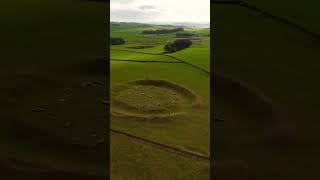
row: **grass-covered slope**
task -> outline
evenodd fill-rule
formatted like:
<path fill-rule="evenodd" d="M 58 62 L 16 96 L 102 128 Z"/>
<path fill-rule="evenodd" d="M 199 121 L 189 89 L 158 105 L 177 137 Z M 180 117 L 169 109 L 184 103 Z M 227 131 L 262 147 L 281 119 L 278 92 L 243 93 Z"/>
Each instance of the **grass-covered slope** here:
<path fill-rule="evenodd" d="M 225 77 L 215 86 L 220 93 L 215 98 L 215 110 L 224 121 L 216 124 L 215 134 L 216 168 L 217 176 L 221 178 L 231 178 L 233 174 L 238 174 L 233 178 L 242 179 L 299 179 L 309 177 L 313 177 L 317 164 L 316 152 L 319 148 L 314 144 L 319 140 L 318 129 L 319 90 L 320 86 L 316 82 L 315 78 L 319 76 L 318 70 L 320 66 L 318 60 L 320 56 L 318 51 L 319 45 L 318 40 L 309 35 L 289 26 L 244 7 L 236 5 L 228 5 L 216 4 L 215 9 L 215 26 L 214 71 L 221 77 Z M 278 9 L 277 3 L 284 4 L 284 2 L 273 2 L 265 2 L 271 6 L 262 6 L 262 2 L 255 2 L 264 8 Z M 293 9 L 289 5 L 280 13 L 286 13 L 290 16 Z M 305 17 L 313 11 L 294 17 L 298 18 Z M 303 6 L 310 6 L 302 2 Z"/>
<path fill-rule="evenodd" d="M 155 180 L 170 179 L 189 180 L 193 179 L 206 180 L 210 179 L 209 176 L 209 171 L 208 167 L 207 162 L 198 161 L 194 161 L 184 157 L 175 154 L 169 153 L 161 149 L 139 142 L 134 141 L 118 135 L 111 134 L 111 179 L 122 180 L 132 178 L 142 180 L 147 180 L 151 178 Z"/>
<path fill-rule="evenodd" d="M 210 107 L 210 79 L 208 74 L 181 61 L 202 64 L 208 69 L 210 58 L 205 58 L 209 51 L 208 41 L 204 40 L 194 44 L 189 48 L 174 53 L 164 54 L 164 47 L 167 42 L 175 40 L 175 33 L 160 35 L 142 35 L 142 30 L 153 29 L 174 28 L 170 27 L 125 23 L 111 27 L 111 37 L 122 37 L 128 42 L 124 45 L 111 46 L 111 110 L 115 115 L 111 117 L 111 129 L 129 134 L 144 140 L 162 144 L 161 146 L 155 146 L 151 143 L 135 142 L 134 138 L 123 137 L 119 138 L 117 133 L 112 135 L 111 164 L 111 176 L 115 179 L 124 179 L 130 176 L 136 179 L 147 179 L 151 177 L 155 179 L 209 179 L 209 161 L 199 159 L 188 156 L 183 156 L 184 153 L 189 152 L 209 158 L 210 154 L 210 127 L 209 111 Z M 200 97 L 204 103 L 204 108 L 193 108 L 191 102 L 183 91 L 174 89 L 182 86 Z M 146 86 L 145 88 L 137 86 L 123 85 L 137 80 L 151 80 L 161 80 L 158 86 Z M 162 146 L 168 146 L 185 152 L 181 154 L 168 151 Z M 189 54 L 201 53 L 197 51 L 200 47 L 205 54 L 198 58 Z M 117 98 L 128 104 L 113 104 L 112 100 Z M 147 112 L 148 107 L 160 109 L 157 113 Z M 169 92 L 167 88 L 171 84 L 178 84 Z M 128 87 L 126 91 L 120 92 L 119 86 Z M 131 48 L 148 45 L 153 47 L 146 48 Z M 152 103 L 139 102 L 143 98 L 149 98 L 147 102 Z M 182 111 L 187 116 L 175 116 Z M 163 113 L 160 108 L 167 108 L 168 112 Z M 124 61 L 114 61 L 119 60 L 134 60 L 130 62 Z M 168 92 L 164 97 L 160 94 Z M 136 108 L 129 106 L 138 104 Z M 173 103 L 178 103 L 176 109 Z M 173 107 L 163 105 L 167 103 Z M 155 119 L 151 116 L 160 116 Z M 140 60 L 148 62 L 135 62 Z"/>
<path fill-rule="evenodd" d="M 0 18 L 2 23 L 1 34 L 1 69 L 0 73 L 1 85 L 0 92 L 1 110 L 1 145 L 0 162 L 8 165 L 8 167 L 18 171 L 10 177 L 14 179 L 19 173 L 32 171 L 35 178 L 40 171 L 49 171 L 45 179 L 46 173 L 42 176 L 45 180 L 50 177 L 50 171 L 71 173 L 70 178 L 89 178 L 84 174 L 93 174 L 92 178 L 105 178 L 106 174 L 105 147 L 101 143 L 95 147 L 91 146 L 104 137 L 105 127 L 101 126 L 106 123 L 105 105 L 100 102 L 106 95 L 105 88 L 106 80 L 104 64 L 98 59 L 105 55 L 106 47 L 105 37 L 106 33 L 106 5 L 102 3 L 73 0 L 65 1 L 61 0 L 49 1 L 32 0 L 28 1 L 7 1 L 1 2 L 0 11 Z M 102 84 L 85 87 L 87 81 L 98 81 Z M 56 177 L 63 177 L 64 173 L 62 173 Z M 96 137 L 91 136 L 96 133 Z"/>
<path fill-rule="evenodd" d="M 310 113 L 315 113 L 318 105 L 319 99 L 316 95 L 320 88 L 314 81 L 313 77 L 317 76 L 319 65 L 317 61 L 318 54 L 316 50 L 318 48 L 317 41 L 306 34 L 285 25 L 266 18 L 244 8 L 232 6 L 217 5 L 217 14 L 224 17 L 223 20 L 217 18 L 216 24 L 221 24 L 217 30 L 216 42 L 217 46 L 215 50 L 216 52 L 215 71 L 228 77 L 237 80 L 242 81 L 269 97 L 276 104 L 289 107 Z"/>
<path fill-rule="evenodd" d="M 273 13 L 273 14 L 287 19 L 293 22 L 303 26 L 317 33 L 320 33 L 320 27 L 318 23 L 316 23 L 316 19 L 320 17 L 320 12 L 319 14 L 318 8 L 320 4 L 319 1 L 315 0 L 300 1 L 294 0 L 271 1 L 269 0 L 244 0 L 244 2 L 249 3 L 255 6 L 263 9 L 266 11 Z"/>

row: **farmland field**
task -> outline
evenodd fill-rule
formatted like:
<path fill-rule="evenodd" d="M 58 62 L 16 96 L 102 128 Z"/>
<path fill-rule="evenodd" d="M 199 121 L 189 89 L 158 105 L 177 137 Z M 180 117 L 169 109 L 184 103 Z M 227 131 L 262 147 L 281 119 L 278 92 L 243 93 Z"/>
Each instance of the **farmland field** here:
<path fill-rule="evenodd" d="M 0 96 L 1 112 L 0 175 L 1 179 L 106 179 L 106 148 L 104 139 L 106 119 L 106 105 L 101 102 L 106 96 L 106 71 L 104 67 L 107 64 L 100 59 L 106 55 L 106 15 L 107 11 L 106 4 L 91 1 L 71 0 L 30 0 L 26 1 L 2 1 L 0 8 L 0 18 L 2 23 L 1 32 L 1 77 Z"/>
<path fill-rule="evenodd" d="M 313 0 L 309 0 L 303 1 L 303 3 L 300 1 L 285 0 L 281 1 L 256 0 L 255 0 L 246 0 L 246 2 L 258 7 L 262 8 L 267 11 L 279 16 L 286 18 L 315 32 L 320 32 L 320 27 L 318 23 L 315 23 L 315 19 L 320 16 L 316 8 L 320 5 L 319 1 Z"/>
<path fill-rule="evenodd" d="M 172 26 L 161 26 L 136 23 L 111 23 L 111 37 L 122 38 L 127 42 L 122 45 L 111 45 L 110 57 L 111 69 L 111 103 L 111 178 L 115 180 L 132 178 L 141 180 L 150 178 L 155 179 L 199 179 L 208 180 L 210 173 L 209 169 L 210 147 L 210 58 L 209 37 L 210 33 L 209 29 L 187 28 L 185 32 L 197 34 L 200 40 L 194 41 L 191 47 L 172 53 L 163 54 L 165 43 L 176 40 L 175 33 L 161 34 L 142 34 L 143 30 L 173 28 Z"/>
<path fill-rule="evenodd" d="M 320 176 L 316 171 L 319 160 L 317 155 L 319 138 L 319 124 L 318 119 L 320 97 L 319 93 L 320 87 L 316 80 L 319 76 L 319 39 L 292 26 L 269 17 L 262 13 L 243 6 L 232 4 L 214 4 L 215 13 L 214 22 L 215 37 L 214 58 L 214 71 L 216 75 L 214 86 L 215 91 L 214 100 L 215 111 L 223 121 L 216 123 L 215 131 L 215 164 L 217 178 L 236 179 L 291 179 L 312 178 Z M 319 33 L 318 24 L 313 22 L 319 15 L 315 9 L 317 2 L 271 1 L 262 1 L 248 0 L 244 2 L 267 11 L 273 14 L 290 20 L 315 32 Z"/>
<path fill-rule="evenodd" d="M 141 31 L 176 27 L 131 23 L 111 24 L 111 36 L 124 38 L 127 44 L 111 46 L 111 91 L 106 90 L 107 81 L 106 66 L 109 61 L 105 59 L 106 47 L 106 5 L 97 1 L 73 0 L 31 0 L 22 2 L 10 1 L 1 2 L 0 17 L 2 24 L 0 29 L 1 37 L 0 105 L 1 109 L 0 148 L 0 177 L 8 179 L 23 179 L 27 177 L 43 179 L 106 179 L 106 137 L 107 109 L 111 102 L 111 148 L 110 171 L 112 180 L 131 179 L 194 179 L 209 180 L 210 134 L 209 108 L 210 90 L 210 63 L 209 29 L 188 28 L 184 31 L 199 35 L 199 39 L 193 41 L 192 47 L 173 53 L 163 54 L 165 44 L 175 39 L 175 33 L 156 35 L 141 34 Z M 319 40 L 295 28 L 266 17 L 262 14 L 237 5 L 217 4 L 214 8 L 214 53 L 214 111 L 217 121 L 214 129 L 215 171 L 217 179 L 313 179 L 318 176 L 319 126 L 320 86 L 317 80 L 319 76 Z M 246 0 L 246 2 L 301 25 L 316 33 L 320 32 L 319 24 L 315 21 L 319 16 L 315 0 L 305 2 L 254 0 Z M 111 101 L 106 99 L 107 93 L 111 94 Z"/>

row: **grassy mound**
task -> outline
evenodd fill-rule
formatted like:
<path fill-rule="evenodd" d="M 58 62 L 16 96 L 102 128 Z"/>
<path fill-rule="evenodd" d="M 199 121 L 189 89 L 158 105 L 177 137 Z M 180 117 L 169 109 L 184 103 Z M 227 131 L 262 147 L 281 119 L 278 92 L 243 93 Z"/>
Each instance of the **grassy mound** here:
<path fill-rule="evenodd" d="M 114 108 L 112 115 L 125 118 L 134 119 L 150 120 L 159 119 L 169 119 L 173 117 L 184 115 L 187 114 L 182 110 L 187 106 L 198 107 L 202 107 L 203 103 L 200 97 L 190 90 L 178 84 L 163 80 L 138 80 L 119 85 L 113 88 L 111 98 L 112 98 L 111 103 Z"/>
<path fill-rule="evenodd" d="M 209 147 L 209 129 L 210 119 L 209 108 L 209 76 L 203 73 L 197 69 L 182 63 L 137 63 L 122 61 L 111 61 L 111 97 L 115 97 L 120 94 L 124 95 L 119 102 L 113 98 L 110 100 L 111 110 L 111 114 L 110 125 L 112 129 L 174 147 L 206 156 L 210 156 Z M 187 158 L 185 162 L 181 159 L 168 158 L 165 162 L 160 154 L 168 152 L 154 147 L 147 152 L 145 147 L 141 147 L 143 143 L 137 142 L 137 151 L 133 151 L 133 145 L 131 144 L 134 140 L 121 138 L 111 141 L 111 175 L 112 179 L 128 179 L 127 177 L 139 179 L 172 179 L 209 179 L 209 168 L 206 163 L 200 177 L 194 168 L 190 169 L 184 167 L 191 166 L 198 167 L 197 162 L 199 161 Z M 111 59 L 147 60 L 168 61 L 176 62 L 173 58 L 163 55 L 163 48 L 166 43 L 176 39 L 176 33 L 160 34 L 141 34 L 143 30 L 166 29 L 179 28 L 174 26 L 169 26 L 145 25 L 134 23 L 120 23 L 120 26 L 111 26 L 111 37 L 122 37 L 127 40 L 127 45 L 121 45 L 116 48 L 111 48 Z M 202 35 L 209 33 L 208 29 L 187 29 L 189 32 L 199 36 L 203 41 L 183 51 L 170 54 L 191 63 L 195 63 L 207 69 L 209 62 L 209 42 L 208 38 Z M 171 170 L 159 171 L 159 166 L 152 157 L 154 155 L 161 158 L 160 163 L 171 169 L 175 168 L 174 173 L 168 172 Z M 135 94 L 149 103 L 138 103 L 134 102 L 134 97 L 129 96 L 129 93 Z M 151 48 L 131 49 L 129 51 L 128 47 L 139 46 L 151 46 L 155 46 Z M 199 104 L 208 106 L 201 108 L 195 108 Z M 187 90 L 192 89 L 194 96 L 190 95 Z M 170 113 L 162 110 L 168 108 L 169 105 Z M 169 103 L 176 98 L 178 98 L 174 104 Z M 156 101 L 160 102 L 160 108 L 156 105 Z M 134 87 L 143 87 L 140 89 L 134 89 Z M 169 98 L 164 94 L 171 94 Z M 201 98 L 195 98 L 198 94 Z M 181 86 L 176 88 L 175 84 Z M 143 92 L 146 90 L 151 93 Z M 139 81 L 136 79 L 144 79 Z"/>

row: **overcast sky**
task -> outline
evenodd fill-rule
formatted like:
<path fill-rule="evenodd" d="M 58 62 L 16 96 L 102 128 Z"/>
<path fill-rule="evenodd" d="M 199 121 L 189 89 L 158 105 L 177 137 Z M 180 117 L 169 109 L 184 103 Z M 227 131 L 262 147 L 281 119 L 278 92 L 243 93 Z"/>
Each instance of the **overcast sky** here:
<path fill-rule="evenodd" d="M 210 22 L 210 0 L 111 0 L 111 12 L 110 21 L 136 22 Z"/>

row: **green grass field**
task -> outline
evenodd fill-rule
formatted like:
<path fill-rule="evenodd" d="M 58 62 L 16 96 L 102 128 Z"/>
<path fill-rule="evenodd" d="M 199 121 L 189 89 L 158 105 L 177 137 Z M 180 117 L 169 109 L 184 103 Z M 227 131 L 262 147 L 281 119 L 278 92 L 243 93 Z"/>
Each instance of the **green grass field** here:
<path fill-rule="evenodd" d="M 286 18 L 298 24 L 310 29 L 315 32 L 319 33 L 320 32 L 320 28 L 319 24 L 315 22 L 316 17 L 320 16 L 319 15 L 317 8 L 320 4 L 319 5 L 319 1 L 314 0 L 300 1 L 295 1 L 287 0 L 279 1 L 257 0 L 246 0 L 245 2 L 249 3 L 258 7 L 260 7 L 267 11 L 271 12 L 276 15 Z"/>
<path fill-rule="evenodd" d="M 315 152 L 319 150 L 315 143 L 319 140 L 318 129 L 318 113 L 320 98 L 318 94 L 320 87 L 316 79 L 319 75 L 318 70 L 320 66 L 318 60 L 320 55 L 318 51 L 319 43 L 315 38 L 290 26 L 266 17 L 261 14 L 239 6 L 218 4 L 214 6 L 215 12 L 215 53 L 214 70 L 218 75 L 238 83 L 232 90 L 225 84 L 215 84 L 217 89 L 222 86 L 226 86 L 224 96 L 215 96 L 215 110 L 225 121 L 217 123 L 215 131 L 215 145 L 217 178 L 258 179 L 298 179 L 317 176 L 314 172 L 319 161 Z M 316 32 L 318 26 L 310 17 L 319 17 L 319 14 L 314 11 L 315 3 L 285 1 L 279 2 L 247 0 L 246 2 L 307 27 Z M 240 88 L 243 92 L 237 92 Z"/>
<path fill-rule="evenodd" d="M 0 91 L 1 112 L 0 176 L 15 179 L 21 176 L 51 178 L 104 179 L 106 174 L 105 127 L 107 117 L 106 110 L 106 72 L 104 68 L 107 62 L 103 58 L 106 52 L 106 7 L 104 3 L 75 0 L 31 0 L 19 2 L 11 1 L 2 2 L 0 8 L 2 42 L 0 46 L 1 52 Z M 231 5 L 215 5 L 214 72 L 220 76 L 227 78 L 226 86 L 232 81 L 239 82 L 235 88 L 214 99 L 215 112 L 223 118 L 225 122 L 217 122 L 215 132 L 216 177 L 240 179 L 299 179 L 314 178 L 319 160 L 317 153 L 319 149 L 314 143 L 319 140 L 318 129 L 318 111 L 320 104 L 318 76 L 319 42 L 312 37 L 300 31 L 242 7 Z M 190 65 L 209 71 L 210 62 L 209 29 L 186 29 L 201 36 L 201 42 L 195 41 L 191 47 L 168 55 L 161 54 L 165 43 L 174 39 L 175 34 L 157 35 L 140 35 L 141 30 L 160 28 L 159 26 L 129 23 L 111 27 L 111 37 L 123 37 L 128 44 L 111 47 L 111 87 L 137 80 L 165 80 L 182 86 L 202 98 L 203 108 L 194 108 L 184 94 L 174 95 L 182 91 L 171 90 L 170 94 L 182 99 L 176 109 L 169 109 L 169 114 L 184 111 L 188 116 L 168 116 L 140 122 L 139 120 L 153 115 L 149 112 L 140 112 L 138 119 L 132 111 L 128 112 L 130 119 L 115 115 L 111 120 L 111 138 L 111 178 L 116 179 L 192 179 L 209 180 L 209 161 L 185 153 L 189 152 L 204 157 L 210 157 L 209 117 L 210 79 L 207 73 Z M 307 2 L 247 0 L 247 2 L 304 26 L 319 33 L 319 26 L 314 19 L 319 16 L 316 10 L 318 3 L 313 0 Z M 171 103 L 156 93 L 162 90 L 149 91 L 144 94 L 137 91 L 130 91 L 134 95 L 138 93 L 142 96 L 149 93 L 155 98 L 155 104 Z M 177 148 L 182 152 L 151 143 L 147 140 Z M 151 62 L 129 62 L 120 60 L 142 60 Z M 260 105 L 263 96 L 270 101 Z M 147 44 L 149 48 L 134 48 Z M 277 115 L 269 114 L 272 108 Z M 118 92 L 111 88 L 111 94 Z M 123 101 L 134 99 L 124 97 Z M 236 95 L 235 89 L 242 91 Z M 117 132 L 124 132 L 132 136 Z"/>
<path fill-rule="evenodd" d="M 102 143 L 106 128 L 101 125 L 106 124 L 106 106 L 101 102 L 106 96 L 105 86 L 106 82 L 106 71 L 103 67 L 105 62 L 98 59 L 106 55 L 106 27 L 107 13 L 106 4 L 79 0 L 57 0 L 53 1 L 45 0 L 31 0 L 29 1 L 9 1 L 1 2 L 0 19 L 3 24 L 0 30 L 1 35 L 1 69 L 0 73 L 1 83 L 0 93 L 1 109 L 1 147 L 0 157 L 1 171 L 0 176 L 4 178 L 17 179 L 20 174 L 24 174 L 24 178 L 32 177 L 36 178 L 40 176 L 44 179 L 59 178 L 73 178 L 80 179 L 93 178 L 104 179 L 106 175 L 106 155 L 104 143 Z M 100 84 L 92 83 L 87 82 L 101 82 Z"/>
<path fill-rule="evenodd" d="M 195 153 L 203 156 L 210 157 L 210 121 L 209 117 L 210 103 L 210 78 L 208 74 L 185 63 L 184 64 L 173 58 L 178 58 L 184 61 L 209 70 L 210 60 L 209 38 L 208 40 L 209 29 L 188 29 L 188 30 L 200 35 L 202 42 L 196 42 L 189 48 L 173 53 L 167 54 L 174 57 L 170 57 L 163 54 L 165 43 L 175 39 L 175 33 L 160 35 L 142 35 L 141 32 L 146 29 L 155 29 L 161 27 L 132 23 L 124 23 L 119 26 L 111 25 L 111 37 L 119 37 L 124 38 L 127 42 L 123 45 L 111 45 L 111 112 L 117 110 L 118 112 L 118 106 L 112 103 L 112 99 L 120 98 L 118 85 L 137 80 L 162 80 L 182 86 L 201 98 L 204 107 L 200 108 L 196 108 L 192 107 L 190 102 L 186 99 L 186 95 L 178 91 L 166 89 L 164 83 L 157 86 L 147 86 L 139 90 L 127 85 L 128 90 L 123 92 L 120 100 L 139 107 L 135 111 L 125 110 L 126 114 L 129 113 L 124 119 L 123 116 L 111 116 L 111 128 L 123 132 L 155 142 L 178 148 L 184 151 Z M 209 166 L 209 161 L 205 161 L 188 157 L 171 152 L 165 151 L 166 148 L 156 147 L 149 143 L 135 142 L 127 138 L 119 137 L 121 135 L 112 133 L 111 148 L 111 175 L 112 179 L 128 179 L 129 177 L 133 179 L 173 179 L 209 179 L 210 175 Z M 166 108 L 171 116 L 159 118 L 149 118 L 156 115 L 146 111 L 151 108 L 157 110 L 157 104 L 162 107 L 158 108 L 158 114 L 161 113 L 161 108 Z M 170 103 L 171 98 L 177 97 L 177 108 L 172 103 L 170 107 L 163 104 Z M 130 47 L 140 46 L 143 45 L 152 45 L 152 47 L 141 49 L 133 49 Z M 137 62 L 113 61 L 113 59 L 120 60 L 143 60 L 147 62 Z M 182 111 L 188 115 L 180 117 L 173 115 L 178 112 Z M 132 117 L 140 111 L 145 111 L 140 113 L 139 118 Z M 147 117 L 151 120 L 143 121 L 141 117 Z M 162 27 L 160 28 L 171 28 L 173 27 Z M 144 97 L 149 94 L 151 97 Z M 146 101 L 141 102 L 142 98 Z"/>

